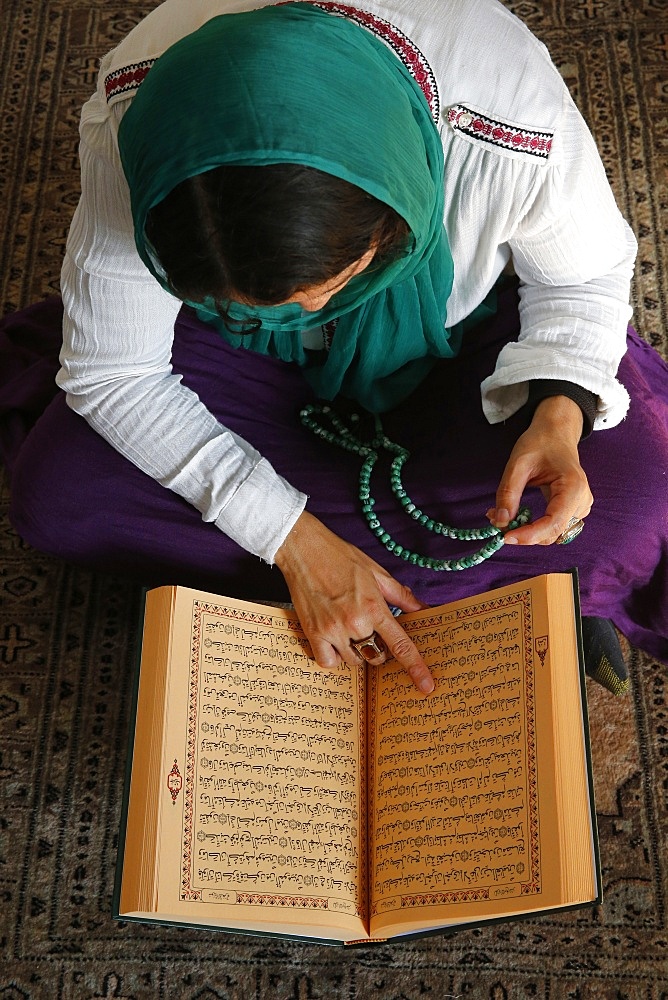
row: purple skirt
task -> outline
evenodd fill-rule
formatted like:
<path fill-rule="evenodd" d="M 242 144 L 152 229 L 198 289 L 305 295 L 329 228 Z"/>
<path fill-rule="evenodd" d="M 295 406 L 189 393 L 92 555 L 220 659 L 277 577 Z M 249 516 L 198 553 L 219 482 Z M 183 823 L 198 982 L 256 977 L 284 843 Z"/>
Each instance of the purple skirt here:
<path fill-rule="evenodd" d="M 309 496 L 308 509 L 334 531 L 369 554 L 427 603 L 438 604 L 545 572 L 579 568 L 583 614 L 610 618 L 635 646 L 668 663 L 668 365 L 631 329 L 619 376 L 632 397 L 629 415 L 617 428 L 593 434 L 581 444 L 581 459 L 596 500 L 583 532 L 570 546 L 507 546 L 479 566 L 458 572 L 437 572 L 412 565 L 390 554 L 366 526 L 357 500 L 360 458 L 316 438 L 299 423 L 299 409 L 313 397 L 300 371 L 292 365 L 230 346 L 184 307 L 177 322 L 172 364 L 221 422 L 257 446 L 282 476 Z M 232 542 L 186 502 L 135 468 L 72 412 L 54 383 L 60 342 L 61 304 L 56 298 L 7 317 L 0 326 L 0 453 L 11 475 L 11 521 L 20 535 L 35 548 L 93 569 L 133 576 L 150 586 L 177 583 L 248 599 L 289 600 L 282 575 Z M 522 411 L 502 425 L 490 426 L 481 412 L 479 384 L 493 369 L 499 349 L 518 333 L 517 292 L 511 288 L 500 294 L 498 314 L 468 333 L 458 359 L 439 363 L 412 398 L 382 419 L 387 435 L 411 451 L 403 472 L 404 486 L 415 503 L 432 517 L 458 527 L 484 526 L 506 459 L 528 420 Z M 371 482 L 380 520 L 398 544 L 437 559 L 470 554 L 480 543 L 454 543 L 426 530 L 406 515 L 389 490 L 389 467 L 378 465 Z M 546 506 L 539 490 L 529 489 L 523 498 L 537 518 Z"/>

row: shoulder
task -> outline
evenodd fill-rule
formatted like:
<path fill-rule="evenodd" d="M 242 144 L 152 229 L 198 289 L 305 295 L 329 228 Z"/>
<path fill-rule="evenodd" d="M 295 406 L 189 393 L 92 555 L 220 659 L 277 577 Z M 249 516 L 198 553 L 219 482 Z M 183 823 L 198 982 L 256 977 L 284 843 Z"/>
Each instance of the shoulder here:
<path fill-rule="evenodd" d="M 363 10 L 394 25 L 415 49 L 412 57 L 419 72 L 433 79 L 434 95 L 430 102 L 437 107 L 437 125 L 445 142 L 454 136 L 511 157 L 518 157 L 535 162 L 545 161 L 553 151 L 552 140 L 559 127 L 564 106 L 568 99 L 565 85 L 544 44 L 498 0 L 351 0 L 348 9 Z M 325 4 L 340 9 L 345 5 Z"/>
<path fill-rule="evenodd" d="M 548 156 L 563 104 L 564 85 L 544 45 L 498 0 L 303 0 L 339 16 L 350 18 L 391 47 L 413 74 L 423 90 L 444 141 L 454 135 L 508 155 L 540 160 Z M 166 0 L 138 24 L 102 62 L 96 95 L 110 107 L 131 98 L 155 61 L 170 46 L 215 16 L 268 6 L 273 0 Z"/>
<path fill-rule="evenodd" d="M 140 21 L 116 47 L 105 56 L 101 62 L 97 88 L 98 96 L 111 106 L 132 97 L 153 64 L 168 48 L 213 18 L 223 14 L 239 12 L 268 6 L 273 0 L 166 0 Z"/>

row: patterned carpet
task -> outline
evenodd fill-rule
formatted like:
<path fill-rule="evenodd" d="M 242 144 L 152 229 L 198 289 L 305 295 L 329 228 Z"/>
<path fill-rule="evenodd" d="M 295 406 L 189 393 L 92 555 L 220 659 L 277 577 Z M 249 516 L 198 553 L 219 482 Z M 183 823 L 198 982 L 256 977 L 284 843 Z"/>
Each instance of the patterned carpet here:
<path fill-rule="evenodd" d="M 355 1000 L 441 1000 L 445 998 L 655 1000 L 668 997 L 668 730 L 666 670 L 637 652 L 631 654 L 632 694 L 618 702 L 601 689 L 590 688 L 597 799 L 604 881 L 604 902 L 601 908 L 353 952 L 283 942 L 113 922 L 110 912 L 127 734 L 129 693 L 140 598 L 137 587 L 69 567 L 27 548 L 8 525 L 8 487 L 0 480 L 0 773 L 2 792 L 0 862 L 0 1000 Z M 77 124 L 79 109 L 94 84 L 97 59 L 156 4 L 97 0 L 2 0 L 0 51 L 0 219 L 2 306 L 4 314 L 56 291 L 66 231 L 77 197 Z M 635 323 L 645 337 L 666 355 L 668 304 L 668 0 L 514 0 L 508 4 L 547 43 L 594 132 L 621 207 L 640 240 L 640 254 L 634 287 Z"/>

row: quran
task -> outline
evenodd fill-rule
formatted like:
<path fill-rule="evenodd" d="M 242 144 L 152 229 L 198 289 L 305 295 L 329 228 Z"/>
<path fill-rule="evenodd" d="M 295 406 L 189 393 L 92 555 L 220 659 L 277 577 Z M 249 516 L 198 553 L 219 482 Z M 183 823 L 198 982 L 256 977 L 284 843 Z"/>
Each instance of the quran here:
<path fill-rule="evenodd" d="M 600 902 L 600 879 L 575 574 L 556 572 L 470 598 L 398 618 L 430 667 L 437 687 L 424 697 L 394 659 L 378 666 L 319 668 L 293 611 L 177 587 L 160 587 L 146 593 L 141 657 L 114 903 L 114 917 L 351 944 L 436 932 Z"/>

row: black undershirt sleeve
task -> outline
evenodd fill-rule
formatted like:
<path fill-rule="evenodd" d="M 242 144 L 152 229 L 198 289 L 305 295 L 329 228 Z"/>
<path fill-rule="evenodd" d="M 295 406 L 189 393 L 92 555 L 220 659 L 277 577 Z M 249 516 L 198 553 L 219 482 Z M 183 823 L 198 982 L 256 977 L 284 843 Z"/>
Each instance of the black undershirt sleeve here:
<path fill-rule="evenodd" d="M 574 383 L 562 380 L 544 379 L 534 379 L 529 384 L 529 397 L 525 405 L 532 415 L 539 403 L 544 399 L 557 395 L 566 396 L 578 404 L 583 414 L 583 427 L 581 440 L 585 439 L 592 431 L 597 408 L 598 398 L 596 394 Z"/>

